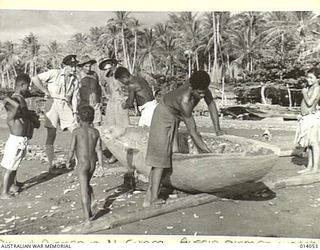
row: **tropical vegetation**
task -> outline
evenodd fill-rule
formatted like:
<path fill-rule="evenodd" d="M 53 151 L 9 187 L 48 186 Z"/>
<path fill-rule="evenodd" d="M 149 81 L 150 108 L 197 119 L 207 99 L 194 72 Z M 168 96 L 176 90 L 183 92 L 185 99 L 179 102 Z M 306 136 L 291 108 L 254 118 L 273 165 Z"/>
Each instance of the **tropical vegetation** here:
<path fill-rule="evenodd" d="M 264 89 L 271 85 L 288 92 L 288 105 L 292 107 L 291 95 L 292 91 L 301 89 L 306 69 L 313 66 L 320 66 L 320 17 L 311 11 L 287 11 L 285 12 L 243 12 L 239 13 L 223 12 L 178 12 L 169 14 L 167 20 L 162 23 L 147 27 L 141 27 L 139 21 L 129 12 L 115 12 L 112 18 L 105 20 L 105 25 L 101 27 L 91 27 L 87 33 L 78 33 L 71 35 L 69 40 L 62 43 L 53 40 L 47 44 L 40 44 L 38 35 L 31 33 L 22 38 L 20 42 L 0 41 L 0 85 L 2 89 L 14 88 L 14 77 L 20 72 L 25 72 L 32 76 L 47 69 L 59 67 L 62 57 L 70 52 L 79 55 L 88 54 L 98 59 L 106 56 L 120 59 L 125 67 L 133 74 L 142 74 L 148 78 L 155 89 L 165 92 L 176 87 L 188 78 L 193 71 L 202 69 L 208 72 L 213 83 L 221 89 L 223 98 L 226 87 L 247 87 L 251 85 L 261 85 L 262 102 L 266 104 Z"/>

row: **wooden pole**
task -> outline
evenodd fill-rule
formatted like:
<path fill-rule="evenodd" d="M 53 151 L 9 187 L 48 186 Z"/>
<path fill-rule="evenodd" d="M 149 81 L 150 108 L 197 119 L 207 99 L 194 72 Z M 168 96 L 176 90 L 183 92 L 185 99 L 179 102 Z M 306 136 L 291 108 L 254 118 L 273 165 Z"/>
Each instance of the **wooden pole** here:
<path fill-rule="evenodd" d="M 186 197 L 180 198 L 170 201 L 163 205 L 157 206 L 152 206 L 148 208 L 143 208 L 143 207 L 130 211 L 123 211 L 103 217 L 93 221 L 91 225 L 87 225 L 81 224 L 73 226 L 68 227 L 60 232 L 62 233 L 75 234 L 77 233 L 86 234 L 109 229 L 114 227 L 153 217 L 163 214 L 171 212 L 184 208 L 192 207 L 220 200 L 221 198 L 210 194 L 202 193 L 204 194 L 191 195 Z"/>
<path fill-rule="evenodd" d="M 264 183 L 269 189 L 274 190 L 288 187 L 293 186 L 309 185 L 310 184 L 320 182 L 320 173 L 314 173 L 310 174 L 301 174 L 294 176 L 286 178 L 278 178 L 266 180 L 265 179 Z"/>

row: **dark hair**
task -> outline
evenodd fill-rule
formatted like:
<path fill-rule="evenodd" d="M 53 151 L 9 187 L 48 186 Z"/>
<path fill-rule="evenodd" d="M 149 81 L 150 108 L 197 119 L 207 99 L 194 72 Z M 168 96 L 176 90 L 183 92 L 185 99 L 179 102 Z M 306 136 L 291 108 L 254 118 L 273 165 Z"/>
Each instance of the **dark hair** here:
<path fill-rule="evenodd" d="M 17 76 L 15 80 L 15 86 L 21 86 L 21 84 L 25 83 L 29 84 L 31 80 L 29 76 L 29 75 L 23 73 L 18 75 Z"/>
<path fill-rule="evenodd" d="M 114 75 L 115 79 L 119 79 L 126 76 L 130 76 L 131 75 L 127 68 L 123 67 L 118 67 L 116 70 Z"/>
<path fill-rule="evenodd" d="M 316 77 L 316 78 L 320 78 L 320 69 L 316 67 L 314 67 L 310 68 L 308 71 L 307 69 L 307 74 L 310 73 L 314 74 Z"/>
<path fill-rule="evenodd" d="M 190 84 L 193 89 L 197 89 L 202 90 L 207 89 L 210 83 L 210 78 L 207 72 L 200 70 L 201 71 L 197 71 L 191 75 L 190 80 Z"/>
<path fill-rule="evenodd" d="M 80 107 L 78 111 L 79 111 L 79 114 L 80 120 L 85 122 L 92 123 L 94 119 L 94 111 L 93 107 L 89 106 L 84 106 Z"/>

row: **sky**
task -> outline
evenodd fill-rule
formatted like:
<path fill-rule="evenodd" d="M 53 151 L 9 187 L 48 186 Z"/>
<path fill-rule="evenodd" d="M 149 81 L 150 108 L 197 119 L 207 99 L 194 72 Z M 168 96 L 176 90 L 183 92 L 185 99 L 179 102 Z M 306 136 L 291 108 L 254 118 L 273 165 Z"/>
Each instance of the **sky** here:
<path fill-rule="evenodd" d="M 114 12 L 100 11 L 62 11 L 30 10 L 0 10 L 0 41 L 4 42 L 8 40 L 18 42 L 31 32 L 37 35 L 41 43 L 46 43 L 50 41 L 56 40 L 59 42 L 65 42 L 70 39 L 72 35 L 79 32 L 84 33 L 89 31 L 90 27 L 98 26 L 102 26 L 106 24 L 107 20 L 115 15 Z M 131 15 L 139 20 L 141 27 L 147 27 L 167 20 L 169 12 L 131 12 Z"/>
<path fill-rule="evenodd" d="M 28 10 L 0 9 L 0 41 L 3 42 L 9 40 L 17 43 L 31 32 L 38 36 L 40 43 L 46 44 L 51 41 L 55 40 L 59 42 L 65 42 L 71 38 L 71 36 L 78 32 L 83 33 L 89 32 L 90 27 L 105 25 L 108 19 L 114 16 L 114 12 L 108 11 L 74 11 L 52 10 Z M 172 12 L 158 11 L 147 11 L 143 12 L 131 12 L 131 15 L 139 20 L 141 27 L 149 27 L 159 22 L 165 22 L 168 18 L 168 14 Z M 315 11 L 316 14 L 320 14 L 320 11 Z"/>

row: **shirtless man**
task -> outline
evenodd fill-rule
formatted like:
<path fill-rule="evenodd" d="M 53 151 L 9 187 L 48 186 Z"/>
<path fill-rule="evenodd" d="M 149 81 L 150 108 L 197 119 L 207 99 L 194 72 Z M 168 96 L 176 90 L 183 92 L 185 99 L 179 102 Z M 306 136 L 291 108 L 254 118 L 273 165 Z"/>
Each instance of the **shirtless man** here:
<path fill-rule="evenodd" d="M 90 58 L 87 54 L 80 59 L 80 61 L 78 65 L 81 69 L 79 76 L 80 85 L 79 90 L 79 102 L 78 109 L 84 106 L 90 106 L 94 108 L 95 112 L 93 124 L 96 127 L 101 126 L 102 119 L 101 106 L 102 108 L 101 101 L 102 101 L 101 97 L 102 91 L 97 73 L 92 70 L 92 66 L 97 62 L 97 60 Z"/>
<path fill-rule="evenodd" d="M 94 119 L 94 109 L 90 106 L 82 106 L 79 110 L 80 123 L 80 127 L 73 130 L 72 135 L 71 143 L 68 160 L 67 162 L 71 165 L 74 152 L 76 153 L 77 163 L 77 168 L 79 176 L 81 196 L 84 214 L 87 221 L 93 220 L 94 216 L 91 208 L 91 204 L 93 199 L 93 190 L 90 185 L 90 181 L 95 170 L 96 166 L 97 159 L 101 168 L 103 167 L 102 153 L 101 140 L 98 130 L 91 126 Z"/>
<path fill-rule="evenodd" d="M 157 105 L 157 102 L 154 97 L 151 89 L 146 80 L 140 77 L 132 76 L 127 69 L 123 67 L 118 67 L 115 73 L 115 78 L 124 84 L 128 86 L 128 98 L 122 107 L 125 109 L 132 108 L 134 107 L 134 101 L 136 101 L 139 110 L 141 114 L 138 125 L 141 126 L 145 126 L 150 127 L 151 122 L 154 111 Z"/>
<path fill-rule="evenodd" d="M 297 173 L 314 173 L 318 171 L 319 165 L 320 150 L 319 146 L 320 126 L 320 113 L 317 109 L 317 105 L 320 99 L 320 88 L 319 84 L 320 70 L 316 68 L 311 68 L 307 73 L 307 83 L 302 90 L 303 99 L 301 105 L 301 115 L 298 120 L 298 127 L 296 133 L 295 142 L 299 145 L 307 150 L 308 157 L 308 161 L 307 168 L 300 171 Z"/>
<path fill-rule="evenodd" d="M 28 109 L 27 104 L 24 98 L 28 92 L 30 81 L 30 77 L 24 73 L 16 77 L 15 88 L 14 94 L 10 97 L 4 99 L 4 106 L 7 111 L 7 124 L 10 130 L 10 134 L 4 149 L 4 155 L 0 165 L 5 169 L 3 176 L 3 188 L 0 197 L 0 199 L 8 199 L 13 197 L 10 193 L 10 191 L 17 192 L 19 189 L 16 179 L 17 170 L 26 153 L 29 140 L 32 138 L 34 128 L 39 128 L 40 124 L 39 117 L 37 116 Z"/>
<path fill-rule="evenodd" d="M 213 124 L 215 133 L 218 135 L 224 134 L 220 127 L 217 108 L 211 93 L 208 87 L 210 83 L 210 76 L 204 71 L 197 71 L 191 75 L 189 82 L 175 90 L 163 96 L 156 108 L 152 120 L 150 129 L 146 159 L 146 164 L 150 166 L 151 170 L 149 176 L 149 184 L 143 206 L 147 207 L 153 204 L 160 204 L 165 202 L 159 199 L 158 198 L 159 187 L 164 169 L 172 167 L 171 162 L 173 139 L 178 131 L 178 120 L 182 119 L 186 125 L 191 137 L 199 151 L 203 153 L 209 153 L 210 150 L 202 139 L 197 131 L 195 120 L 192 115 L 192 111 L 203 97 L 207 104 Z"/>

